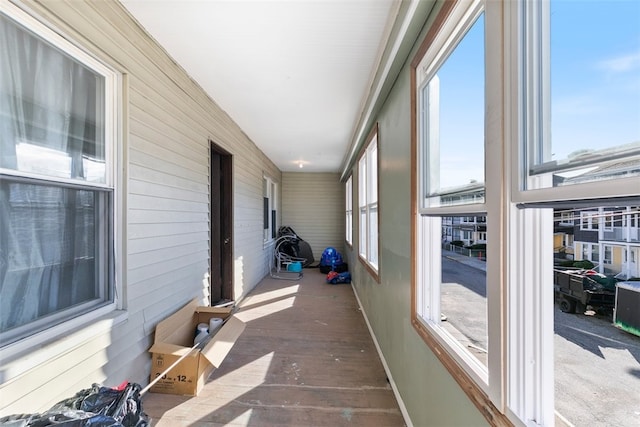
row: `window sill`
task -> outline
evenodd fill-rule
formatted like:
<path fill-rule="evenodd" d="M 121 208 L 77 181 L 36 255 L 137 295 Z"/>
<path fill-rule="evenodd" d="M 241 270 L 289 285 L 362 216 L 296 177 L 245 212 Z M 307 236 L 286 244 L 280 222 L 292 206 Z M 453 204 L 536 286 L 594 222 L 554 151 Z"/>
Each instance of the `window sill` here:
<path fill-rule="evenodd" d="M 4 384 L 10 381 L 47 361 L 58 357 L 67 353 L 117 325 L 126 321 L 128 317 L 127 312 L 122 310 L 114 310 L 109 306 L 102 309 L 109 311 L 98 316 L 89 318 L 82 316 L 73 320 L 84 320 L 81 325 L 69 325 L 75 321 L 70 321 L 7 346 L 0 350 L 0 384 Z"/>
<path fill-rule="evenodd" d="M 449 354 L 449 350 L 442 344 L 414 313 L 412 316 L 412 325 L 419 335 L 451 375 L 472 402 L 480 411 L 491 425 L 506 426 L 511 426 L 515 424 L 504 414 L 500 412 L 485 392 L 459 363 L 456 359 Z"/>
<path fill-rule="evenodd" d="M 373 267 L 372 267 L 359 253 L 358 258 L 360 262 L 377 283 L 381 283 L 380 282 L 379 270 L 377 270 Z"/>

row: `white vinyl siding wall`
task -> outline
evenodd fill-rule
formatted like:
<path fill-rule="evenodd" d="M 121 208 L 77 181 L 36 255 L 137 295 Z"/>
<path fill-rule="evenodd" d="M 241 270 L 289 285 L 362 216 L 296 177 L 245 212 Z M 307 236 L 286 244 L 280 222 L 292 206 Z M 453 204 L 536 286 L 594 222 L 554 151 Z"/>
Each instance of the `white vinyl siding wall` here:
<path fill-rule="evenodd" d="M 269 252 L 262 245 L 262 176 L 266 172 L 278 182 L 282 174 L 232 120 L 137 24 L 118 2 L 77 2 L 22 2 L 57 30 L 101 60 L 123 73 L 124 79 L 122 162 L 119 166 L 122 194 L 116 233 L 124 238 L 117 243 L 116 267 L 123 290 L 117 297 L 125 311 L 115 323 L 112 318 L 68 333 L 67 340 L 75 339 L 79 342 L 71 349 L 60 350 L 61 342 L 55 341 L 25 358 L 1 361 L 4 378 L 0 387 L 0 416 L 16 413 L 40 411 L 96 382 L 111 386 L 127 380 L 144 384 L 148 382 L 150 348 L 155 325 L 194 297 L 207 300 L 207 274 L 209 267 L 209 139 L 233 155 L 234 247 L 235 299 L 241 299 L 268 271 Z M 30 369 L 24 369 L 29 359 L 36 360 Z"/>
<path fill-rule="evenodd" d="M 314 173 L 284 172 L 282 176 L 282 218 L 281 225 L 292 227 L 297 234 L 311 246 L 315 260 L 319 261 L 323 251 L 328 247 L 333 247 L 339 251 L 343 251 L 345 231 L 344 224 L 344 211 L 345 207 L 344 184 L 340 182 L 340 175 L 336 173 Z"/>

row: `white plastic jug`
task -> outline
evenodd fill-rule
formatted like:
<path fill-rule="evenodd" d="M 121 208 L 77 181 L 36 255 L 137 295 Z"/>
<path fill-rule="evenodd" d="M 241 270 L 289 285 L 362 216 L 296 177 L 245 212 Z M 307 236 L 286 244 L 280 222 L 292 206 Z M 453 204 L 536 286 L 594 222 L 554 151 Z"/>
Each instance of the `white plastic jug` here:
<path fill-rule="evenodd" d="M 209 333 L 208 329 L 208 325 L 205 323 L 199 323 L 197 327 L 197 331 L 196 335 L 194 339 L 194 345 L 200 344 L 200 343 L 208 337 Z"/>
<path fill-rule="evenodd" d="M 214 317 L 210 319 L 209 324 L 209 333 L 212 334 L 216 332 L 222 325 L 223 321 L 223 319 Z"/>

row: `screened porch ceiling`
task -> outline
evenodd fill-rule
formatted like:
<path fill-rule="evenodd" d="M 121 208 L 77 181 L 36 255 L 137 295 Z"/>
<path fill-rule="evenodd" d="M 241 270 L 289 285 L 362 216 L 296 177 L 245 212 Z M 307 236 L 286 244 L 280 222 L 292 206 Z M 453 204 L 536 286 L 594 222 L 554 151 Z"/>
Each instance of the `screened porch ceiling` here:
<path fill-rule="evenodd" d="M 416 8 L 432 1 L 364 0 L 120 0 L 133 16 L 239 126 L 258 147 L 283 171 L 326 172 L 340 172 L 351 157 L 359 140 L 366 136 L 372 115 L 371 99 L 384 90 L 384 81 L 393 70 L 392 57 L 404 46 L 398 41 L 411 27 Z"/>

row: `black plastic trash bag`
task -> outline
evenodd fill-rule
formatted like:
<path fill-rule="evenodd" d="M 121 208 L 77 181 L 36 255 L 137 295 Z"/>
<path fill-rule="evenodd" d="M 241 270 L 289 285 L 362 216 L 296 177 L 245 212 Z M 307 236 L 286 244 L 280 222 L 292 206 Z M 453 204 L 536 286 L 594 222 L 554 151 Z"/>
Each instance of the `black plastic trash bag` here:
<path fill-rule="evenodd" d="M 309 267 L 315 261 L 311 247 L 308 242 L 304 240 L 289 226 L 281 226 L 278 230 L 277 238 L 286 237 L 280 248 L 282 252 L 292 257 L 304 259 L 303 263 L 303 267 Z"/>
<path fill-rule="evenodd" d="M 94 384 L 91 388 L 82 390 L 72 397 L 59 402 L 47 411 L 39 414 L 26 414 L 16 415 L 0 418 L 0 426 L 9 427 L 39 427 L 54 426 L 77 427 L 148 427 L 149 419 L 142 409 L 140 390 L 140 385 L 133 383 L 124 383 L 116 388 L 108 388 Z"/>
<path fill-rule="evenodd" d="M 6 417 L 0 418 L 0 426 L 7 427 L 40 427 L 53 426 L 76 427 L 122 427 L 123 425 L 110 416 L 84 412 L 85 411 L 68 409 L 66 410 L 50 410 L 41 414 L 31 414 L 13 415 Z"/>

